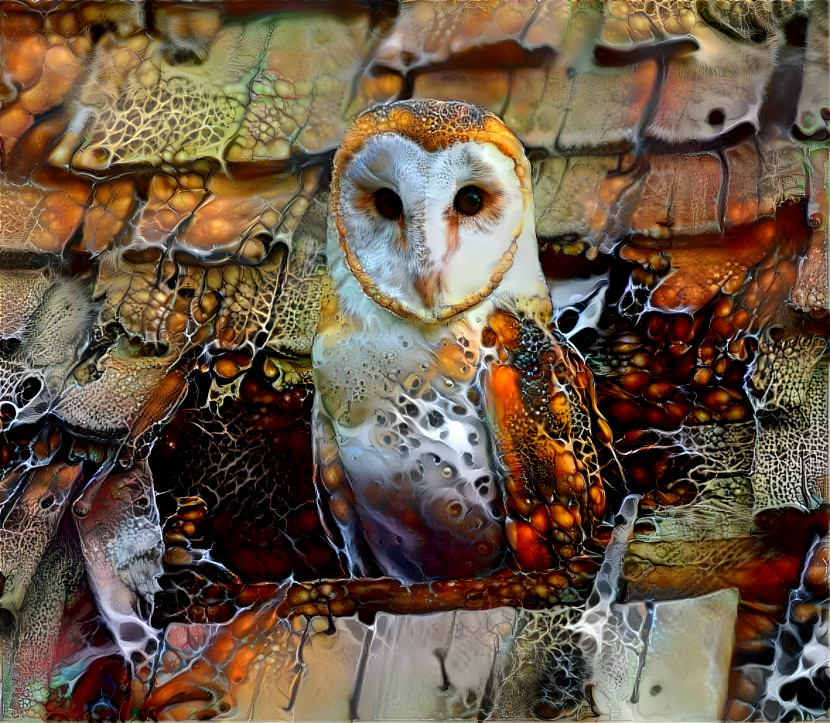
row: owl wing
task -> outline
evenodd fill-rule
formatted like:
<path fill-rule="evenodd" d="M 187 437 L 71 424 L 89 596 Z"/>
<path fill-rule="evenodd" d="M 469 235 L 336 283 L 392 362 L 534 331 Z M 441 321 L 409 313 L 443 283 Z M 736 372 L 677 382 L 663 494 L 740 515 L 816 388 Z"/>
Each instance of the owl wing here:
<path fill-rule="evenodd" d="M 333 428 L 329 419 L 323 411 L 319 397 L 315 397 L 312 419 L 315 469 L 314 478 L 319 491 L 318 500 L 318 510 L 321 520 L 330 540 L 338 550 L 341 562 L 352 577 L 360 577 L 373 572 L 372 568 L 367 569 L 367 562 L 372 559 L 357 531 L 359 526 L 355 511 L 356 501 L 345 471 L 341 462 Z M 334 518 L 335 527 L 328 524 L 324 499 L 328 499 L 328 508 Z"/>
<path fill-rule="evenodd" d="M 594 539 L 607 510 L 606 491 L 602 470 L 617 464 L 610 446 L 612 433 L 597 407 L 592 373 L 576 351 L 554 330 L 543 327 L 537 320 L 498 310 L 491 316 L 481 338 L 484 347 L 490 347 L 493 353 L 480 382 L 501 457 L 506 514 L 506 534 L 519 568 L 525 571 L 547 570 L 584 552 L 586 543 Z"/>

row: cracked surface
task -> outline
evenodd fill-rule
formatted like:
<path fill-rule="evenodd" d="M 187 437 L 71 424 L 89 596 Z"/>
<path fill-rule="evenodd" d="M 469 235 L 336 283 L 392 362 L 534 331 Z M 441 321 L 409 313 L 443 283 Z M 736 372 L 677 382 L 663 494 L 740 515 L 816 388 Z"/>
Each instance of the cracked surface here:
<path fill-rule="evenodd" d="M 552 718 L 598 712 L 617 719 L 655 713 L 669 696 L 689 717 L 773 720 L 827 715 L 827 310 L 828 19 L 826 0 L 731 2 L 715 0 L 502 1 L 277 4 L 23 1 L 0 6 L 0 652 L 2 717 L 331 719 L 428 716 Z M 538 251 L 553 306 L 553 323 L 543 327 L 495 314 L 471 351 L 450 334 L 434 360 L 372 336 L 363 346 L 335 334 L 325 369 L 311 361 L 321 321 L 338 325 L 326 246 L 333 155 L 357 115 L 377 104 L 412 99 L 462 100 L 483 106 L 504 120 L 529 157 Z M 314 386 L 329 388 L 332 414 L 366 429 L 375 448 L 409 451 L 433 491 L 458 498 L 484 521 L 472 533 L 445 509 L 412 515 L 415 504 L 354 497 L 334 453 L 337 440 L 318 438 L 316 486 L 312 439 Z M 382 576 L 392 568 L 376 542 L 393 529 L 431 538 L 411 585 Z M 466 480 L 467 455 L 512 473 Z M 495 372 L 477 385 L 462 369 L 467 351 Z M 427 454 L 449 428 L 464 431 L 438 464 Z M 710 624 L 733 649 L 700 646 L 693 635 Z M 498 426 L 498 440 L 474 446 L 468 436 Z M 520 405 L 497 404 L 494 388 L 517 393 Z M 714 677 L 675 674 L 683 660 Z"/>

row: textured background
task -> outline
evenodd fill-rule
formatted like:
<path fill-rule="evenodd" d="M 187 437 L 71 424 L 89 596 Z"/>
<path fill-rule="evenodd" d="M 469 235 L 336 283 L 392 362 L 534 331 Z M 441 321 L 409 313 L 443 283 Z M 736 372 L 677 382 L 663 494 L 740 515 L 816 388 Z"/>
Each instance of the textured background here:
<path fill-rule="evenodd" d="M 827 709 L 827 332 L 828 9 L 825 0 L 725 2 L 463 0 L 458 2 L 14 2 L 0 1 L 0 472 L 0 714 L 63 718 L 245 716 L 308 719 L 574 715 L 595 709 L 613 717 L 808 717 Z M 310 346 L 326 287 L 324 244 L 331 157 L 356 114 L 377 103 L 406 98 L 462 99 L 498 113 L 523 142 L 532 161 L 540 252 L 562 330 L 594 370 L 600 407 L 611 425 L 625 480 L 609 480 L 619 496 L 642 495 L 605 570 L 575 563 L 552 575 L 523 576 L 511 562 L 495 579 L 404 590 L 390 581 L 347 581 L 312 476 L 309 422 L 311 396 Z M 708 644 L 733 632 L 732 648 Z M 582 604 L 595 578 L 606 581 Z"/>

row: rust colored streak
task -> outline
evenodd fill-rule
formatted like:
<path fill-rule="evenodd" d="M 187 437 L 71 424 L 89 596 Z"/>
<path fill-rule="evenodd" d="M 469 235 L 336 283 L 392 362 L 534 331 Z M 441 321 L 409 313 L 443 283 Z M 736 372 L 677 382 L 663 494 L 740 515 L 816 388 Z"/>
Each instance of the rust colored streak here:
<path fill-rule="evenodd" d="M 669 266 L 671 270 L 652 293 L 652 303 L 658 308 L 669 311 L 681 309 L 697 311 L 710 301 L 720 289 L 729 294 L 736 294 L 750 280 L 759 287 L 759 293 L 753 299 L 765 307 L 780 306 L 779 298 L 784 299 L 795 280 L 794 268 L 789 269 L 805 251 L 811 232 L 803 205 L 795 204 L 780 209 L 775 217 L 744 226 L 729 229 L 722 234 L 709 233 L 668 240 L 637 238 L 620 249 L 622 258 L 659 271 Z M 762 268 L 755 278 L 751 273 L 759 264 L 776 270 L 765 275 Z M 769 302 L 764 302 L 763 295 L 773 293 Z"/>
<path fill-rule="evenodd" d="M 521 445 L 521 441 L 516 439 L 518 430 L 527 423 L 522 407 L 519 373 L 514 369 L 504 365 L 496 365 L 487 376 L 485 384 L 489 397 L 492 401 L 493 417 L 498 430 L 503 461 L 509 471 L 509 478 L 507 482 L 507 490 L 511 503 L 520 514 L 526 515 L 530 513 L 532 502 L 524 478 L 522 463 L 517 447 Z M 519 539 L 508 531 L 508 538 L 514 550 Z"/>
<path fill-rule="evenodd" d="M 440 273 L 429 273 L 415 278 L 414 285 L 415 289 L 427 307 L 432 307 L 435 303 L 438 295 L 443 285 L 443 280 Z"/>
<path fill-rule="evenodd" d="M 694 543 L 667 543 L 655 558 L 650 550 L 652 543 L 631 543 L 624 568 L 630 600 L 672 599 L 700 595 L 731 587 L 739 589 L 743 602 L 780 606 L 786 605 L 790 589 L 797 586 L 807 553 L 816 533 L 826 536 L 830 519 L 830 507 L 824 506 L 809 514 L 794 508 L 770 509 L 758 514 L 753 522 L 757 533 L 743 538 Z"/>
<path fill-rule="evenodd" d="M 460 245 L 459 230 L 459 220 L 458 213 L 454 208 L 450 208 L 444 215 L 445 220 L 447 224 L 447 229 L 446 252 L 445 259 L 454 252 L 457 251 Z"/>
<path fill-rule="evenodd" d="M 162 380 L 152 397 L 141 408 L 132 426 L 131 433 L 134 438 L 138 438 L 153 424 L 166 418 L 181 400 L 187 392 L 187 370 L 181 365 L 171 370 Z"/>

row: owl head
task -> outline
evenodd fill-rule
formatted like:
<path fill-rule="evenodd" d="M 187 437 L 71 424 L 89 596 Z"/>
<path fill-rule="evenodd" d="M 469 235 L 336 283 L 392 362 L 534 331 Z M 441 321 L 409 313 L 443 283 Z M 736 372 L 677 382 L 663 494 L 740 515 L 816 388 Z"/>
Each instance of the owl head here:
<path fill-rule="evenodd" d="M 465 311 L 491 296 L 537 297 L 540 305 L 548 299 L 538 259 L 530 169 L 520 142 L 499 118 L 484 109 L 461 102 L 414 100 L 379 106 L 360 115 L 335 156 L 331 192 L 330 234 L 337 239 L 333 252 L 341 255 L 349 272 L 369 298 L 398 316 L 426 323 L 439 323 Z"/>

